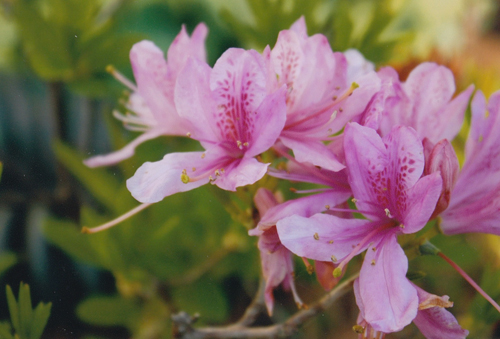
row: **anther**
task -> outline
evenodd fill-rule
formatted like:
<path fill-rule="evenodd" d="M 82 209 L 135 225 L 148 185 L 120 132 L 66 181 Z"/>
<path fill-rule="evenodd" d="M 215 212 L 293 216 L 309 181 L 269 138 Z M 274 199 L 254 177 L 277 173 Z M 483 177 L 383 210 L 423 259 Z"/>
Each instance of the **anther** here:
<path fill-rule="evenodd" d="M 330 205 L 325 205 L 325 209 L 329 210 L 330 209 Z"/>
<path fill-rule="evenodd" d="M 204 159 L 206 155 L 205 153 L 202 153 L 201 158 Z"/>
<path fill-rule="evenodd" d="M 191 137 L 191 133 L 189 132 L 187 132 L 186 135 L 189 139 Z"/>
<path fill-rule="evenodd" d="M 315 240 L 319 240 L 319 236 L 318 233 L 314 233 L 313 237 L 314 237 Z"/>
<path fill-rule="evenodd" d="M 373 261 L 372 259 L 371 264 L 373 267 L 376 263 L 376 261 L 374 260 Z"/>
<path fill-rule="evenodd" d="M 384 210 L 387 217 L 392 218 L 393 218 L 393 217 L 390 212 L 388 208 L 385 208 Z"/>
<path fill-rule="evenodd" d="M 359 325 L 354 325 L 352 328 L 353 331 L 358 334 L 363 334 L 365 330 L 365 328 L 363 326 Z"/>
<path fill-rule="evenodd" d="M 329 243 L 329 244 L 333 244 L 334 242 L 334 240 L 330 240 Z"/>
<path fill-rule="evenodd" d="M 399 226 L 402 230 L 403 228 L 404 230 L 405 226 L 404 224 L 400 224 Z"/>
<path fill-rule="evenodd" d="M 351 200 L 354 204 L 355 203 L 358 201 L 356 198 L 352 198 Z"/>
<path fill-rule="evenodd" d="M 250 145 L 248 144 L 250 143 L 246 142 L 242 144 L 244 145 L 243 146 L 247 147 Z"/>
<path fill-rule="evenodd" d="M 240 149 L 242 149 L 242 142 L 239 140 L 237 140 L 236 143 L 237 143 L 237 147 Z"/>
<path fill-rule="evenodd" d="M 214 174 L 215 172 L 215 176 L 220 176 L 220 171 L 219 170 L 215 170 Z"/>
<path fill-rule="evenodd" d="M 337 262 L 337 258 L 333 255 L 331 257 L 332 262 L 335 263 Z"/>
<path fill-rule="evenodd" d="M 188 184 L 190 182 L 189 175 L 188 177 L 186 169 L 183 169 L 181 175 L 181 180 L 184 184 Z"/>
<path fill-rule="evenodd" d="M 337 98 L 337 96 L 333 96 L 333 97 L 334 102 Z"/>
<path fill-rule="evenodd" d="M 192 172 L 195 172 L 196 170 L 196 168 L 194 167 L 192 167 Z"/>

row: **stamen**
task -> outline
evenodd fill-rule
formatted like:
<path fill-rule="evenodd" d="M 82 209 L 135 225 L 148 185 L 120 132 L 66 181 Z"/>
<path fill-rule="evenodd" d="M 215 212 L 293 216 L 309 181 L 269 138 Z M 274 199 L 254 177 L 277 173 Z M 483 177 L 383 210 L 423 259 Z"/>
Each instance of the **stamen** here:
<path fill-rule="evenodd" d="M 447 262 L 475 289 L 481 295 L 499 312 L 500 312 L 500 306 L 470 277 L 467 273 L 454 262 L 440 251 L 436 254 L 444 259 Z"/>
<path fill-rule="evenodd" d="M 323 108 L 315 113 L 305 117 L 301 119 L 286 126 L 284 127 L 287 129 L 294 127 L 308 120 L 316 117 L 323 114 L 331 109 L 341 102 L 346 99 L 352 94 L 355 89 L 359 87 L 358 83 L 353 82 L 348 90 L 343 93 L 340 97 L 334 98 L 332 103 L 326 107 Z"/>
<path fill-rule="evenodd" d="M 105 230 L 114 226 L 129 218 L 143 210 L 153 204 L 151 203 L 144 203 L 134 208 L 128 212 L 119 217 L 100 226 L 91 228 L 84 226 L 81 231 L 82 233 L 87 234 L 96 233 Z"/>
<path fill-rule="evenodd" d="M 291 189 L 290 187 L 290 191 L 294 193 L 300 194 L 304 194 L 315 193 L 324 192 L 332 189 L 330 188 L 322 188 L 306 190 L 298 190 L 292 187 Z"/>
<path fill-rule="evenodd" d="M 137 91 L 137 87 L 132 82 L 119 72 L 115 69 L 113 65 L 109 65 L 106 67 L 106 71 L 111 74 L 114 78 L 133 91 Z"/>
<path fill-rule="evenodd" d="M 378 233 L 388 228 L 393 227 L 393 222 L 388 222 L 390 223 L 385 223 L 378 227 L 374 229 L 367 235 L 362 239 L 360 243 L 353 247 L 353 249 L 348 256 L 343 259 L 337 268 L 333 272 L 333 276 L 336 278 L 340 277 L 344 268 L 347 264 L 357 253 L 360 249 L 364 247 L 371 242 L 374 236 Z"/>
<path fill-rule="evenodd" d="M 307 271 L 310 275 L 314 272 L 314 266 L 311 265 L 308 260 L 304 257 L 302 257 L 302 259 L 306 267 Z"/>

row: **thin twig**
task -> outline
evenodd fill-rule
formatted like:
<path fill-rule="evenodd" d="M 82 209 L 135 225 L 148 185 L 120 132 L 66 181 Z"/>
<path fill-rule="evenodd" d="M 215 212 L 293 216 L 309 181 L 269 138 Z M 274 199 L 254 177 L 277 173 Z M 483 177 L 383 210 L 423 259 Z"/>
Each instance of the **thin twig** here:
<path fill-rule="evenodd" d="M 235 324 L 223 327 L 208 327 L 196 329 L 192 327 L 193 323 L 197 320 L 198 316 L 192 317 L 185 312 L 181 312 L 172 316 L 174 324 L 174 334 L 175 338 L 188 339 L 216 339 L 231 338 L 238 339 L 261 338 L 269 339 L 272 338 L 284 338 L 288 337 L 297 331 L 300 326 L 306 321 L 326 310 L 337 300 L 352 288 L 352 284 L 358 275 L 356 274 L 343 282 L 308 308 L 300 310 L 283 323 L 273 325 L 265 327 L 253 327 L 239 326 Z"/>
<path fill-rule="evenodd" d="M 259 314 L 261 314 L 265 309 L 265 304 L 264 295 L 265 291 L 266 283 L 265 279 L 261 278 L 259 283 L 259 287 L 251 303 L 248 307 L 243 315 L 234 325 L 238 327 L 247 327 L 252 325 L 255 321 Z"/>

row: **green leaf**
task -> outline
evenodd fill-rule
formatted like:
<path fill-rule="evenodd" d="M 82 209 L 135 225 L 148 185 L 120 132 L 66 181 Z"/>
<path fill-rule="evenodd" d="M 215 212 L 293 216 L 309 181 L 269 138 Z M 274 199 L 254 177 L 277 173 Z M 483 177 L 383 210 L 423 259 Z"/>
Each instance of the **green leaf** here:
<path fill-rule="evenodd" d="M 43 79 L 52 81 L 63 80 L 69 80 L 73 76 L 72 69 L 72 60 L 68 40 L 68 32 L 54 22 L 48 21 L 43 17 L 41 11 L 35 2 L 28 3 L 25 1 L 14 1 L 14 16 L 17 22 L 25 54 L 35 72 Z"/>
<path fill-rule="evenodd" d="M 116 211 L 116 193 L 120 186 L 121 185 L 118 180 L 105 169 L 93 169 L 86 167 L 83 163 L 84 157 L 80 155 L 74 150 L 60 141 L 56 141 L 53 146 L 57 159 L 87 188 L 89 192 L 107 208 L 112 211 Z"/>
<path fill-rule="evenodd" d="M 190 285 L 180 287 L 173 290 L 172 293 L 173 298 L 179 306 L 179 308 L 191 314 L 200 313 L 200 322 L 220 322 L 226 319 L 228 312 L 228 303 L 225 295 L 221 287 L 217 281 L 207 278 L 203 278 Z"/>
<path fill-rule="evenodd" d="M 16 332 L 20 332 L 20 321 L 19 308 L 17 302 L 10 286 L 8 284 L 6 287 L 6 292 L 9 311 L 12 325 L 13 325 L 14 329 Z"/>
<path fill-rule="evenodd" d="M 67 221 L 63 221 L 51 218 L 48 218 L 43 227 L 43 232 L 48 241 L 60 248 L 75 259 L 100 267 L 101 265 L 100 261 L 93 250 L 90 241 L 89 235 L 82 234 L 79 229 L 74 223 Z"/>
<path fill-rule="evenodd" d="M 79 304 L 76 310 L 77 316 L 83 321 L 93 325 L 102 326 L 123 326 L 128 327 L 140 315 L 140 309 L 138 304 L 134 300 L 122 298 L 121 296 L 103 297 L 92 297 L 87 299 Z"/>
<path fill-rule="evenodd" d="M 41 303 L 40 302 L 36 308 L 35 307 L 33 320 L 31 326 L 31 330 L 30 339 L 39 339 L 42 335 L 44 329 L 47 324 L 50 315 L 51 307 L 51 303 L 46 304 Z"/>
<path fill-rule="evenodd" d="M 47 323 L 50 314 L 51 304 L 39 303 L 34 311 L 32 307 L 29 285 L 21 283 L 19 288 L 18 301 L 15 298 L 11 288 L 7 284 L 6 290 L 8 305 L 12 324 L 16 333 L 14 338 L 25 339 L 38 339 L 40 338 Z M 3 326 L 0 330 L 0 334 L 9 331 L 8 327 Z"/>
<path fill-rule="evenodd" d="M 12 334 L 12 328 L 8 322 L 0 322 L 0 339 L 15 339 L 13 335 Z"/>
<path fill-rule="evenodd" d="M 1 254 L 0 255 L 0 276 L 1 276 L 11 267 L 17 262 L 17 258 L 15 254 L 10 252 L 6 252 Z"/>
<path fill-rule="evenodd" d="M 23 338 L 29 338 L 30 330 L 33 317 L 33 311 L 32 306 L 29 286 L 21 283 L 20 285 L 18 299 L 18 303 L 20 319 L 20 328 L 17 333 Z"/>

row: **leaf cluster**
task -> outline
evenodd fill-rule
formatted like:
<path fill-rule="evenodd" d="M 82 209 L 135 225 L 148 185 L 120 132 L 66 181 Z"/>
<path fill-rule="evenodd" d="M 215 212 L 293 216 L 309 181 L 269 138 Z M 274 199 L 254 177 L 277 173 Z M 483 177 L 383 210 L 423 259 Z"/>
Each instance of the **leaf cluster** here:
<path fill-rule="evenodd" d="M 33 310 L 29 285 L 21 283 L 19 289 L 18 299 L 16 299 L 10 286 L 7 285 L 6 290 L 7 299 L 11 322 L 12 323 L 4 322 L 0 323 L 0 338 L 5 339 L 39 339 L 42 335 L 50 315 L 51 303 L 47 304 L 40 302 Z"/>

